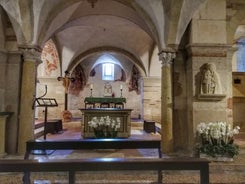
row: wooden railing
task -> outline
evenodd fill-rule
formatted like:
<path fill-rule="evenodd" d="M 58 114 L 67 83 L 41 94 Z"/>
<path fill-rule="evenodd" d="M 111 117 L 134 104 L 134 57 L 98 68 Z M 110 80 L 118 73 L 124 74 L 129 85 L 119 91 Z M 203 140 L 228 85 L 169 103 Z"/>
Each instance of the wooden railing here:
<path fill-rule="evenodd" d="M 141 171 L 144 170 L 151 170 L 155 171 L 170 170 L 200 170 L 200 184 L 209 184 L 209 161 L 205 159 L 195 158 L 94 158 L 90 159 L 62 159 L 58 160 L 54 159 L 50 160 L 39 160 L 0 160 L 0 172 L 25 172 L 24 184 L 30 184 L 29 172 L 53 172 L 51 171 L 59 172 L 65 172 L 65 171 L 69 173 L 69 184 L 74 184 L 76 171 L 112 171 L 135 170 Z M 162 173 L 158 173 L 158 184 L 162 183 Z"/>
<path fill-rule="evenodd" d="M 160 159 L 162 155 L 161 150 L 161 140 L 155 139 L 157 140 L 152 140 L 130 139 L 84 139 L 74 140 L 68 139 L 70 140 L 53 140 L 55 141 L 47 140 L 33 140 L 27 141 L 26 146 L 26 150 L 25 159 L 28 159 L 30 154 L 34 150 L 79 150 L 98 149 L 157 149 L 158 151 L 158 156 Z"/>
<path fill-rule="evenodd" d="M 200 170 L 200 184 L 209 184 L 209 161 L 205 159 L 195 158 L 161 158 L 162 156 L 160 145 L 160 140 L 117 139 L 109 139 L 105 140 L 101 139 L 85 139 L 83 140 L 71 140 L 41 141 L 28 141 L 26 144 L 26 152 L 24 160 L 0 160 L 0 172 L 24 172 L 24 176 L 23 178 L 24 184 L 30 184 L 30 174 L 33 172 L 49 172 L 53 171 L 58 172 L 63 172 L 65 171 L 69 173 L 69 184 L 75 184 L 75 175 L 77 171 L 105 171 L 142 170 L 149 170 L 158 171 L 158 183 L 162 183 L 162 170 Z M 96 149 L 145 149 L 158 149 L 158 158 L 103 158 L 77 159 L 67 159 L 35 160 L 29 160 L 29 157 L 33 150 L 57 150 Z"/>

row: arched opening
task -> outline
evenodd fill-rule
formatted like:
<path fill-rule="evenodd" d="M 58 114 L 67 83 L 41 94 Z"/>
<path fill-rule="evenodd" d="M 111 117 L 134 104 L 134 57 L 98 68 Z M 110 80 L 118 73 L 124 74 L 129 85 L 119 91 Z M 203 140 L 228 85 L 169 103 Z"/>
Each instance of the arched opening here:
<path fill-rule="evenodd" d="M 232 83 L 233 89 L 233 118 L 234 126 L 239 126 L 242 133 L 243 132 L 245 131 L 244 121 L 245 115 L 244 117 L 243 113 L 245 109 L 245 103 L 244 99 L 245 93 L 245 88 L 244 84 L 245 78 L 245 47 L 244 30 L 244 26 L 239 26 L 237 30 L 238 33 L 239 31 L 240 37 L 236 43 L 237 51 L 234 53 L 232 61 L 232 67 L 233 71 L 232 73 L 233 81 L 232 79 L 233 85 Z"/>

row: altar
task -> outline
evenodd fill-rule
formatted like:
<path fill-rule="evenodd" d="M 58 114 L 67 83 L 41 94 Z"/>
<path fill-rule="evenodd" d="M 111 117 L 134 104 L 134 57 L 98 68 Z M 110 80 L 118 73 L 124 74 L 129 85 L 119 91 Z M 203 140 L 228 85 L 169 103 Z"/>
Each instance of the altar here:
<path fill-rule="evenodd" d="M 103 104 L 107 104 L 108 105 L 104 107 L 111 108 L 124 108 L 124 103 L 126 103 L 126 98 L 120 97 L 119 98 L 113 97 L 86 97 L 84 101 L 85 105 L 85 108 L 103 108 Z"/>
<path fill-rule="evenodd" d="M 119 118 L 121 123 L 120 122 L 120 126 L 117 132 L 117 137 L 122 138 L 128 138 L 131 134 L 131 113 L 132 109 L 128 109 L 110 108 L 92 108 L 88 109 L 84 108 L 86 109 L 80 109 L 82 113 L 83 132 L 82 134 L 83 138 L 93 138 L 94 136 L 94 131 L 92 127 L 89 127 L 88 122 L 92 120 L 92 118 L 96 117 L 98 118 L 108 116 L 113 119 L 115 119 Z"/>

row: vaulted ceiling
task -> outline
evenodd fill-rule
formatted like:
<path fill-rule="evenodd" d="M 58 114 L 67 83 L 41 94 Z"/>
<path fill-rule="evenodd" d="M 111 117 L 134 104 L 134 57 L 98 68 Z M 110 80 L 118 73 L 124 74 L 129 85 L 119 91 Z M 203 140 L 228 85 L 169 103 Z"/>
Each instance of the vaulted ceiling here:
<path fill-rule="evenodd" d="M 42 48 L 47 40 L 51 39 L 56 43 L 57 49 L 61 59 L 63 72 L 71 66 L 74 66 L 92 54 L 98 54 L 109 51 L 114 55 L 123 55 L 130 60 L 134 62 L 144 71 L 146 71 L 150 62 L 143 63 L 143 60 L 150 61 L 154 49 L 161 50 L 171 44 L 178 45 L 194 13 L 205 0 L 68 0 L 1 0 L 0 3 L 8 15 L 12 24 L 17 40 L 17 45 L 35 45 Z"/>

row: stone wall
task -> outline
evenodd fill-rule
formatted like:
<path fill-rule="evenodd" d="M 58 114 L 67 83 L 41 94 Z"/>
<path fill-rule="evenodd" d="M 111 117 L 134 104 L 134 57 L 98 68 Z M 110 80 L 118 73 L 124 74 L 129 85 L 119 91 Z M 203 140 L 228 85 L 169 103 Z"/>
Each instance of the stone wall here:
<path fill-rule="evenodd" d="M 161 121 L 161 78 L 159 77 L 150 77 L 146 78 L 146 77 L 142 80 L 144 80 L 144 93 L 143 97 L 144 107 L 144 116 L 143 118 L 147 120 L 152 120 L 158 123 L 162 122 Z"/>
<path fill-rule="evenodd" d="M 20 85 L 19 80 L 20 82 L 21 66 L 21 57 L 20 53 L 16 52 L 17 53 L 10 53 L 1 51 L 0 54 L 0 105 L 0 111 L 2 111 L 13 112 L 13 113 L 8 119 L 6 125 L 6 152 L 12 154 L 10 153 L 15 153 L 17 148 L 18 123 L 19 109 L 19 103 Z"/>
<path fill-rule="evenodd" d="M 225 121 L 232 124 L 232 109 L 230 104 L 230 100 L 232 96 L 231 77 L 232 79 L 231 70 L 232 72 L 231 59 L 228 53 L 230 47 L 226 45 L 226 14 L 225 10 L 226 2 L 225 0 L 214 1 L 210 0 L 203 4 L 199 11 L 194 14 L 190 29 L 190 36 L 189 43 L 186 47 L 188 51 L 188 57 L 186 61 L 186 71 L 187 93 L 187 125 L 186 129 L 188 136 L 188 147 L 189 151 L 195 151 L 193 150 L 195 143 L 196 127 L 200 122 L 219 121 Z M 214 65 L 216 68 L 216 72 L 219 77 L 221 91 L 219 95 L 213 94 L 209 95 L 206 99 L 199 98 L 200 90 L 200 77 L 202 74 L 202 68 L 206 63 Z M 219 96 L 219 99 L 214 97 Z"/>
<path fill-rule="evenodd" d="M 187 78 L 186 73 L 184 51 L 180 50 L 177 55 L 173 64 L 174 71 L 173 74 L 173 115 L 174 113 L 173 120 L 173 136 L 175 137 L 174 142 L 174 149 L 177 150 L 185 150 L 187 146 L 188 139 L 188 135 L 189 137 L 187 126 L 188 128 L 187 119 L 187 89 L 186 83 L 187 85 L 186 78 Z"/>
<path fill-rule="evenodd" d="M 58 106 L 56 107 L 48 107 L 47 110 L 47 118 L 50 119 L 61 119 L 62 117 L 62 111 L 64 110 L 65 94 L 65 90 L 63 86 L 62 87 L 62 82 L 60 82 L 55 78 L 39 78 L 39 83 L 37 83 L 36 97 L 39 97 L 45 94 L 45 84 L 47 87 L 47 94 L 43 97 L 46 98 L 53 98 L 57 100 Z M 45 107 L 36 107 L 35 110 L 35 118 L 38 119 L 44 119 L 44 113 Z M 38 106 L 38 102 L 34 105 Z"/>
<path fill-rule="evenodd" d="M 245 109 L 245 73 L 243 72 L 233 72 L 233 78 L 232 82 L 233 86 L 233 116 L 234 126 L 240 126 L 240 131 L 244 132 L 245 130 L 245 113 L 244 115 Z"/>

